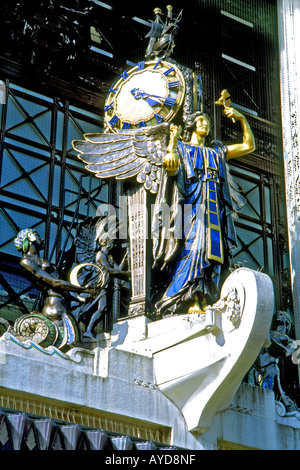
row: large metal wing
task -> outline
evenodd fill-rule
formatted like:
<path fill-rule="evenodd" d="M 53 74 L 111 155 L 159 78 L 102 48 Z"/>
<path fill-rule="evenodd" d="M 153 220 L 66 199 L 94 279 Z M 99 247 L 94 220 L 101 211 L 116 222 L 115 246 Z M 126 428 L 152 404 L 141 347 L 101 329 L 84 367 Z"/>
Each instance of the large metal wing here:
<path fill-rule="evenodd" d="M 136 129 L 125 129 L 119 130 L 115 133 L 84 134 L 85 141 L 76 140 L 72 142 L 73 148 L 79 152 L 78 157 L 87 164 L 86 168 L 90 171 L 95 173 L 98 178 L 106 178 L 127 179 L 136 176 L 137 181 L 152 193 L 157 194 L 161 178 L 161 169 L 163 158 L 165 154 L 169 137 L 169 123 L 163 123 L 153 126 Z"/>
<path fill-rule="evenodd" d="M 89 217 L 79 224 L 76 231 L 75 246 L 76 244 L 76 261 L 79 263 L 95 263 L 96 255 L 100 248 L 99 243 L 97 237 L 97 224 L 100 218 L 96 217 Z"/>
<path fill-rule="evenodd" d="M 99 218 L 97 217 L 89 217 L 78 225 L 76 233 L 75 243 L 76 249 L 76 261 L 78 267 L 77 280 L 80 285 L 91 285 L 95 287 L 99 285 L 103 275 L 102 271 L 96 267 L 96 255 L 100 248 L 99 242 L 97 237 Z"/>

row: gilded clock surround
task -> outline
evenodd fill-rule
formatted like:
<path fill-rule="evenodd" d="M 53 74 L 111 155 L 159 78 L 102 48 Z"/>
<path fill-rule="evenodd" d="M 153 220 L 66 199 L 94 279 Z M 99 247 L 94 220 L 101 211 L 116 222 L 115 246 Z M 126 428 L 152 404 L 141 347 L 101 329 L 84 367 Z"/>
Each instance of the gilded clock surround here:
<path fill-rule="evenodd" d="M 155 125 L 162 122 L 170 122 L 178 112 L 183 102 L 185 94 L 185 81 L 181 72 L 177 66 L 168 61 L 158 59 L 158 60 L 143 61 L 130 69 L 122 73 L 110 89 L 105 104 L 105 121 L 110 131 L 116 132 L 119 129 L 137 129 L 141 127 Z"/>

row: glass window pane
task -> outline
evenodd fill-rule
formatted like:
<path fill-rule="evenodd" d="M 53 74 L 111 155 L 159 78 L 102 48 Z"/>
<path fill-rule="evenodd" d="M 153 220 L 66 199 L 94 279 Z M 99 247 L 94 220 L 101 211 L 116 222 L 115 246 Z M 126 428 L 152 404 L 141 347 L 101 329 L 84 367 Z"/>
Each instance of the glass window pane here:
<path fill-rule="evenodd" d="M 16 103 L 10 95 L 7 102 L 7 112 L 6 125 L 6 129 L 9 129 L 14 126 L 23 122 L 26 117 L 25 113 L 18 107 Z"/>
<path fill-rule="evenodd" d="M 273 252 L 274 250 L 273 243 L 272 239 L 268 238 L 267 240 L 268 254 L 268 264 L 267 271 L 270 276 L 274 276 L 274 267 L 273 256 L 274 258 Z"/>
<path fill-rule="evenodd" d="M 77 139 L 82 140 L 84 133 L 101 132 L 103 118 L 92 112 L 74 106 L 70 106 L 70 113 L 66 114 L 68 107 L 63 103 L 57 107 L 53 105 L 53 99 L 22 87 L 12 85 L 7 105 L 7 115 L 6 128 L 10 130 L 5 137 L 5 148 L 0 171 L 1 179 L 1 187 L 5 186 L 6 194 L 1 196 L 0 221 L 2 229 L 0 233 L 0 251 L 15 258 L 21 257 L 14 245 L 14 239 L 20 229 L 34 227 L 44 240 L 46 224 L 48 229 L 46 242 L 49 247 L 49 257 L 53 253 L 52 261 L 56 261 L 56 249 L 69 249 L 75 234 L 75 225 L 69 237 L 69 225 L 73 222 L 74 212 L 77 207 L 79 185 L 82 174 L 82 188 L 78 219 L 83 220 L 86 215 L 94 216 L 98 205 L 108 199 L 108 183 L 101 181 L 87 173 L 84 163 L 79 160 L 76 153 L 72 148 L 72 140 Z M 12 299 L 0 281 L 0 316 L 5 311 L 12 320 L 24 313 L 15 302 L 18 294 L 30 312 L 37 292 L 27 285 L 22 273 L 17 277 L 4 270 L 3 275 L 7 282 L 16 285 L 16 292 Z M 61 205 L 61 189 L 65 197 L 65 207 L 66 213 L 60 236 L 61 243 L 56 247 L 56 242 L 60 223 L 57 219 Z M 53 187 L 49 186 L 53 149 L 55 153 Z M 92 198 L 96 196 L 95 200 L 87 204 L 89 193 Z M 62 159 L 66 150 L 68 152 L 66 162 Z M 52 136 L 54 118 L 57 124 Z M 47 224 L 47 218 L 50 213 L 52 218 Z M 55 148 L 50 145 L 53 136 Z M 65 115 L 69 120 L 66 126 Z M 1 305 L 5 306 L 2 312 Z M 28 120 L 27 116 L 33 118 Z M 21 201 L 26 198 L 26 202 Z"/>
<path fill-rule="evenodd" d="M 57 121 L 56 140 L 56 148 L 60 150 L 64 149 L 63 148 L 64 134 L 64 118 L 65 120 L 64 114 L 62 111 L 58 111 L 57 114 Z"/>
<path fill-rule="evenodd" d="M 265 206 L 266 222 L 270 224 L 272 223 L 271 212 L 271 207 L 270 192 L 270 188 L 266 186 L 265 187 Z"/>
<path fill-rule="evenodd" d="M 259 269 L 264 268 L 264 252 L 263 241 L 261 237 L 256 233 L 250 231 L 239 227 L 237 230 L 237 234 L 239 238 L 239 247 L 233 251 L 233 263 L 248 261 L 246 267 L 251 268 L 256 270 Z"/>
<path fill-rule="evenodd" d="M 25 88 L 20 86 L 13 83 L 10 83 L 10 89 L 13 90 L 24 92 L 29 94 L 30 96 L 39 98 L 49 102 L 53 102 L 52 98 L 48 97 L 45 95 L 39 93 L 32 90 L 29 90 Z"/>

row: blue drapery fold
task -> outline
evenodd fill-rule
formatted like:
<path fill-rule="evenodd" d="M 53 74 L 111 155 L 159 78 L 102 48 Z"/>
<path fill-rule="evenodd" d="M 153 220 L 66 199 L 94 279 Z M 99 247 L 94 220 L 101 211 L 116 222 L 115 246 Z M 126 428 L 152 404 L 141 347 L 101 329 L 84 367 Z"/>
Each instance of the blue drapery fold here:
<path fill-rule="evenodd" d="M 178 151 L 181 161 L 178 177 L 176 183 L 181 196 L 182 206 L 182 230 L 183 246 L 174 261 L 170 274 L 170 283 L 162 298 L 156 305 L 158 312 L 162 313 L 166 309 L 173 311 L 183 302 L 194 299 L 196 294 L 214 299 L 218 293 L 222 265 L 226 262 L 230 251 L 237 246 L 234 224 L 231 216 L 233 209 L 227 178 L 226 159 L 227 148 L 215 140 L 210 148 L 179 142 Z"/>

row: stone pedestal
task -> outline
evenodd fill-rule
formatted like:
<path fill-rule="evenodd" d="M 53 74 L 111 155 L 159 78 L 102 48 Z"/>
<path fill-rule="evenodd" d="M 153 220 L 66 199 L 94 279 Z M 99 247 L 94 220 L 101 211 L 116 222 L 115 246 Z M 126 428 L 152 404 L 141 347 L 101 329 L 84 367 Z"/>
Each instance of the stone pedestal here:
<path fill-rule="evenodd" d="M 127 318 L 119 319 L 118 323 L 115 324 L 111 333 L 111 346 L 114 347 L 125 343 L 125 342 L 129 344 L 139 342 L 145 340 L 147 336 L 147 324 L 152 321 L 145 315 L 135 315 Z"/>
<path fill-rule="evenodd" d="M 138 316 L 126 319 L 114 326 L 111 337 L 111 347 L 124 352 L 132 353 L 140 357 L 147 357 L 153 361 L 153 368 L 156 386 L 183 414 L 189 431 L 193 433 L 203 433 L 209 429 L 215 415 L 228 407 L 239 385 L 259 354 L 268 335 L 274 310 L 274 295 L 272 282 L 268 275 L 245 268 L 241 268 L 232 272 L 223 284 L 220 300 L 215 304 L 206 308 L 205 314 L 196 314 L 176 315 L 154 322 L 144 316 Z"/>

